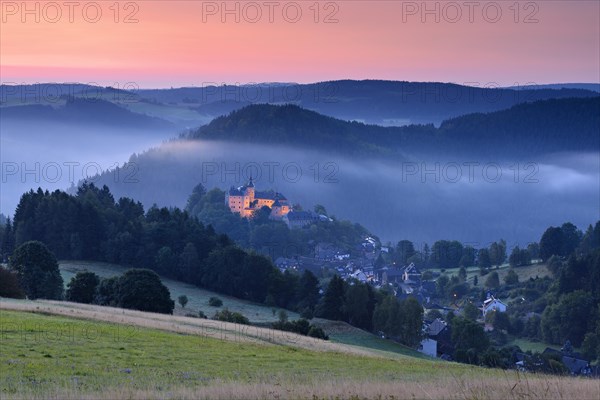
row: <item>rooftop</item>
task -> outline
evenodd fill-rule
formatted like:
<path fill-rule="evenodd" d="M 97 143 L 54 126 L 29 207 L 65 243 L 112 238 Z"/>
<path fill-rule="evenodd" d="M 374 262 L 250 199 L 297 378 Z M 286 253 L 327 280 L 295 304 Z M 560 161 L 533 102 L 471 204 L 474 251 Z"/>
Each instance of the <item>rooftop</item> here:
<path fill-rule="evenodd" d="M 292 220 L 313 220 L 317 218 L 318 218 L 314 213 L 307 211 L 290 211 L 286 216 L 287 219 L 291 221 Z"/>

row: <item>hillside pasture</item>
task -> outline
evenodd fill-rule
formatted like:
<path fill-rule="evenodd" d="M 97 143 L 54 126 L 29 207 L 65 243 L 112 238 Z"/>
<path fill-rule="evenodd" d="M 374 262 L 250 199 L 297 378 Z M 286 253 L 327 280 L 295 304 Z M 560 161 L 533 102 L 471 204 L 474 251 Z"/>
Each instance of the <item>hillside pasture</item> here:
<path fill-rule="evenodd" d="M 356 347 L 309 339 L 286 333 L 288 339 L 278 336 L 271 342 L 248 335 L 231 324 L 222 323 L 220 334 L 212 336 L 197 328 L 210 321 L 67 303 L 40 301 L 22 301 L 0 299 L 0 324 L 2 331 L 0 351 L 0 388 L 3 399 L 23 398 L 40 399 L 190 399 L 205 398 L 228 399 L 268 398 L 320 399 L 331 398 L 386 399 L 423 398 L 472 399 L 516 399 L 595 398 L 600 388 L 600 381 L 560 377 L 528 375 L 378 352 L 358 351 Z M 111 317 L 113 322 L 102 320 Z"/>
<path fill-rule="evenodd" d="M 186 295 L 189 301 L 184 309 L 177 303 L 173 314 L 184 315 L 191 313 L 198 315 L 198 311 L 201 311 L 210 318 L 219 310 L 227 308 L 231 311 L 240 313 L 247 317 L 252 323 L 263 324 L 277 321 L 280 309 L 276 307 L 269 307 L 264 305 L 238 299 L 234 297 L 223 295 L 207 290 L 199 288 L 193 285 L 170 279 L 161 277 L 162 282 L 168 287 L 172 299 L 176 301 L 180 295 Z M 99 262 L 79 261 L 59 261 L 59 267 L 66 286 L 73 276 L 80 271 L 91 271 L 103 278 L 121 275 L 127 268 L 118 265 Z M 221 307 L 209 306 L 208 302 L 211 297 L 218 297 L 224 302 Z M 294 312 L 286 311 L 290 319 L 296 319 L 301 317 Z"/>
<path fill-rule="evenodd" d="M 181 316 L 188 314 L 197 314 L 200 310 L 210 319 L 216 311 L 225 308 L 240 313 L 248 318 L 252 324 L 266 326 L 278 320 L 280 309 L 246 301 L 223 295 L 188 284 L 162 277 L 161 279 L 171 292 L 171 298 L 175 300 L 180 295 L 186 295 L 189 301 L 185 308 L 176 303 L 174 315 Z M 382 339 L 370 333 L 339 321 L 332 321 L 316 318 L 310 322 L 320 327 L 329 335 L 331 342 L 367 348 L 377 351 L 384 351 L 419 357 L 424 357 L 421 353 L 393 341 Z M 66 285 L 75 274 L 80 271 L 91 271 L 104 278 L 122 274 L 127 269 L 118 265 L 98 262 L 76 261 L 59 261 L 60 270 Z M 208 300 L 212 297 L 217 297 L 223 300 L 223 305 L 219 307 L 208 306 Z M 286 310 L 289 319 L 294 320 L 300 318 L 299 314 Z"/>

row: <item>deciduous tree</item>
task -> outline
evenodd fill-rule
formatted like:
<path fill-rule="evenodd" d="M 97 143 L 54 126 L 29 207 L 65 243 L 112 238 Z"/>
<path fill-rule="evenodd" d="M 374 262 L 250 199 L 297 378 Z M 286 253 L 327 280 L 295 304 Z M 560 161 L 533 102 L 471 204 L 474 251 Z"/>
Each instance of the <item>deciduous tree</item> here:
<path fill-rule="evenodd" d="M 39 298 L 48 299 L 62 299 L 63 291 L 63 280 L 60 274 L 57 261 L 55 257 L 44 244 L 38 241 L 30 241 L 24 243 L 17 248 L 10 259 L 10 268 L 17 273 L 21 285 L 30 299 L 35 299 Z"/>

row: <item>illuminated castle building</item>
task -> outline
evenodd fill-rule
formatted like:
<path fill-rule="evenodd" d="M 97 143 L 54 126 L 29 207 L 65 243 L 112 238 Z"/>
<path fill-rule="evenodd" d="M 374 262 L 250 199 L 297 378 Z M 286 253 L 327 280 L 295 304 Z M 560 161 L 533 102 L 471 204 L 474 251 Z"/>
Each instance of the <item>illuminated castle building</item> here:
<path fill-rule="evenodd" d="M 251 217 L 255 211 L 259 210 L 265 206 L 271 208 L 271 218 L 279 219 L 286 215 L 290 212 L 290 207 L 286 198 L 280 193 L 269 191 L 264 192 L 256 191 L 254 185 L 252 176 L 247 184 L 237 188 L 231 187 L 226 197 L 226 203 L 232 212 L 239 213 L 243 218 Z"/>

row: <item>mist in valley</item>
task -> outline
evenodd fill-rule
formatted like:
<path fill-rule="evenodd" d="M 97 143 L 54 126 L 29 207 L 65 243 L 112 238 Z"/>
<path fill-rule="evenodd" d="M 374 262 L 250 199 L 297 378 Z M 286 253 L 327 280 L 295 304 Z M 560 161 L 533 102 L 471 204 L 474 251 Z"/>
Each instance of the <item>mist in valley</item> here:
<path fill-rule="evenodd" d="M 109 186 L 116 197 L 127 196 L 142 201 L 146 208 L 152 205 L 183 207 L 194 186 L 200 182 L 208 189 L 215 187 L 226 189 L 243 185 L 252 175 L 258 190 L 273 190 L 283 193 L 292 203 L 311 210 L 316 203 L 325 206 L 330 215 L 360 223 L 385 242 L 409 239 L 420 245 L 440 239 L 455 239 L 479 248 L 503 237 L 511 245 L 523 245 L 538 240 L 548 226 L 570 221 L 583 229 L 600 218 L 600 153 L 569 153 L 538 155 L 525 159 L 435 156 L 424 154 L 405 154 L 397 160 L 357 159 L 328 155 L 322 152 L 276 146 L 226 142 L 172 141 L 131 159 L 127 169 L 107 172 L 91 181 Z"/>
<path fill-rule="evenodd" d="M 194 186 L 201 182 L 207 189 L 243 186 L 252 175 L 258 190 L 273 190 L 283 193 L 292 203 L 311 210 L 316 203 L 325 206 L 330 215 L 360 223 L 385 242 L 409 239 L 420 245 L 440 239 L 454 239 L 477 246 L 502 238 L 515 245 L 536 241 L 548 226 L 570 221 L 583 228 L 600 218 L 600 153 L 571 153 L 538 155 L 523 159 L 453 156 L 406 153 L 395 159 L 360 159 L 328 155 L 329 151 L 317 151 L 281 146 L 226 142 L 177 140 L 166 141 L 177 134 L 160 130 L 138 130 L 51 123 L 45 124 L 2 121 L 2 184 L 0 213 L 13 215 L 21 194 L 31 189 L 65 190 L 85 180 L 110 187 L 116 199 L 125 196 L 141 201 L 147 209 L 151 205 L 184 207 Z"/>
<path fill-rule="evenodd" d="M 121 129 L 109 127 L 50 122 L 44 123 L 0 119 L 1 145 L 0 151 L 1 169 L 0 212 L 6 215 L 13 215 L 21 195 L 25 192 L 39 187 L 50 190 L 60 189 L 64 190 L 80 181 L 121 165 L 134 153 L 143 151 L 151 147 L 159 145 L 176 133 L 169 133 L 162 129 Z"/>

